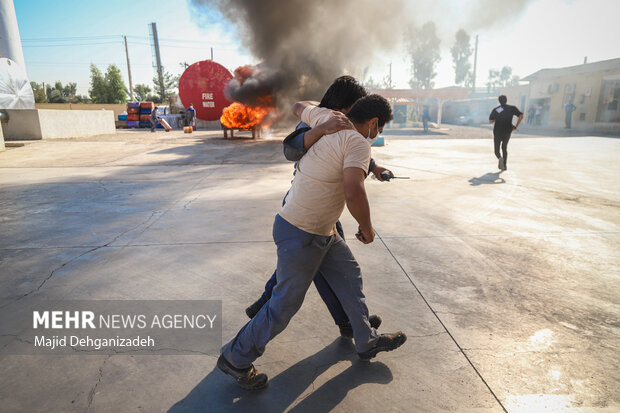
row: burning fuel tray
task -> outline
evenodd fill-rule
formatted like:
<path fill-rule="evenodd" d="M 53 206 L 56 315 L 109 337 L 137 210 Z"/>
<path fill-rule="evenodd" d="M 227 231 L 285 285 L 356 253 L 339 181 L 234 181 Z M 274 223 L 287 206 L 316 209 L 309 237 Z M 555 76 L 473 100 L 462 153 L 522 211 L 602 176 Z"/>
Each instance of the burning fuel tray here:
<path fill-rule="evenodd" d="M 252 139 L 260 138 L 262 129 L 261 125 L 255 125 L 254 127 L 248 128 L 229 128 L 223 125 L 222 124 L 222 129 L 224 132 L 224 138 L 228 139 L 228 133 L 230 130 L 230 138 L 234 138 L 234 131 L 247 131 L 247 132 L 251 131 L 252 133 Z"/>

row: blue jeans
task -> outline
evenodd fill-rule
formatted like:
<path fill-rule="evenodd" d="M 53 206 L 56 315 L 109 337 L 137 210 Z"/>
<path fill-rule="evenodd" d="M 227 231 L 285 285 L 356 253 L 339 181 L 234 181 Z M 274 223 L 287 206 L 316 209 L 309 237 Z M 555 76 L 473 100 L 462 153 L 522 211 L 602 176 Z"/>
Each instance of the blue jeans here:
<path fill-rule="evenodd" d="M 305 295 L 318 270 L 336 295 L 352 325 L 357 352 L 363 352 L 373 347 L 378 339 L 378 333 L 370 325 L 368 319 L 368 311 L 362 289 L 362 280 L 360 267 L 342 237 L 338 233 L 328 237 L 308 233 L 297 228 L 276 214 L 273 229 L 273 237 L 277 247 L 277 282 L 268 301 L 256 315 L 239 332 L 234 339 L 222 347 L 222 355 L 236 368 L 247 368 L 263 353 L 268 342 L 284 330 L 292 318 L 302 305 Z"/>
<path fill-rule="evenodd" d="M 319 294 L 326 305 L 334 321 L 338 325 L 349 322 L 349 320 L 338 298 L 323 275 L 320 270 L 316 274 L 313 280 L 315 286 Z M 271 298 L 273 288 L 274 288 L 277 282 L 277 269 L 272 275 L 265 285 L 265 290 L 260 298 L 265 302 Z M 336 224 L 336 228 L 339 235 L 344 241 L 344 235 L 341 223 L 339 220 Z"/>

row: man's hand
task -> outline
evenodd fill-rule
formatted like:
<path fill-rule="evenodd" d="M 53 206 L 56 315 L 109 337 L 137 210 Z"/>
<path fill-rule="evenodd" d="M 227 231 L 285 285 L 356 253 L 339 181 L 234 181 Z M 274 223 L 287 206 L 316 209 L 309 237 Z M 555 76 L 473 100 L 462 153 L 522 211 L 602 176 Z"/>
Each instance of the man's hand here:
<path fill-rule="evenodd" d="M 358 226 L 358 231 L 356 234 L 357 239 L 363 243 L 365 244 L 369 244 L 373 242 L 374 240 L 375 233 L 373 228 L 368 229 L 366 230 L 362 230 L 362 228 Z"/>
<path fill-rule="evenodd" d="M 371 171 L 378 181 L 384 182 L 385 181 L 381 175 L 381 173 L 385 171 L 389 172 L 391 176 L 394 176 L 394 174 L 389 170 L 385 168 L 381 167 L 377 165 L 372 171 Z"/>
<path fill-rule="evenodd" d="M 374 233 L 370 217 L 370 210 L 364 186 L 364 180 L 366 177 L 366 172 L 360 168 L 354 167 L 348 167 L 344 169 L 344 190 L 346 203 L 351 215 L 355 218 L 359 225 L 359 232 L 355 235 L 359 240 L 365 244 L 371 243 L 374 239 Z"/>
<path fill-rule="evenodd" d="M 513 131 L 518 129 L 519 126 L 523 119 L 523 114 L 519 115 L 517 122 L 515 126 L 513 126 Z"/>
<path fill-rule="evenodd" d="M 342 130 L 349 129 L 354 129 L 354 126 L 350 120 L 341 112 L 333 111 L 332 116 L 325 122 L 317 126 L 317 128 L 320 128 L 323 135 L 333 134 Z"/>
<path fill-rule="evenodd" d="M 307 150 L 325 135 L 335 133 L 344 129 L 354 129 L 353 125 L 349 119 L 340 112 L 336 112 L 334 111 L 332 116 L 325 122 L 316 126 L 316 127 L 305 133 L 303 140 L 305 149 Z"/>

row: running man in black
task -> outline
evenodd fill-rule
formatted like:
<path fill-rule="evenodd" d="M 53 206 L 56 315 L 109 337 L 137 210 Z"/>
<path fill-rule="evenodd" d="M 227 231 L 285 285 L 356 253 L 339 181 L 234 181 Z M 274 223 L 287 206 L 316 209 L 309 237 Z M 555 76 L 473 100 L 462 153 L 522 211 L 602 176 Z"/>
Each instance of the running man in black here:
<path fill-rule="evenodd" d="M 500 104 L 501 105 L 493 109 L 489 117 L 489 123 L 494 123 L 494 127 L 493 131 L 494 135 L 494 146 L 495 154 L 499 161 L 498 168 L 502 170 L 507 170 L 507 147 L 512 131 L 517 129 L 523 118 L 523 113 L 515 106 L 507 105 L 507 97 L 504 95 L 500 95 L 498 99 Z M 518 116 L 517 124 L 513 126 L 512 122 L 513 116 Z M 500 156 L 500 145 L 501 144 L 502 153 Z"/>

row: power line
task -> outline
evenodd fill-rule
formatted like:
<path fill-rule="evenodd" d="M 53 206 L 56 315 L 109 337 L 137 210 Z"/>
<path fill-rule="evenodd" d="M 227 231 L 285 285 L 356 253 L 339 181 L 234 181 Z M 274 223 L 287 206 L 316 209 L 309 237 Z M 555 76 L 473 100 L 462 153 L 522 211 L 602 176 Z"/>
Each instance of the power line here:
<path fill-rule="evenodd" d="M 57 65 L 74 66 L 72 65 L 79 66 L 89 66 L 93 64 L 97 66 L 112 65 L 126 65 L 126 63 L 122 62 L 121 63 L 115 62 L 102 63 L 94 62 L 28 62 L 28 65 Z M 137 63 L 132 63 L 132 66 L 146 66 L 151 67 L 151 64 Z M 167 62 L 167 64 L 176 64 L 179 62 Z"/>
<path fill-rule="evenodd" d="M 106 35 L 104 36 L 93 36 L 71 37 L 58 37 L 52 38 L 54 37 L 36 38 L 22 38 L 21 41 L 24 42 L 38 42 L 59 41 L 66 41 L 81 40 L 79 41 L 88 40 L 96 40 L 114 38 L 119 37 L 119 38 L 123 36 L 119 35 Z"/>
<path fill-rule="evenodd" d="M 122 42 L 113 41 L 115 42 L 104 42 L 88 43 L 66 44 L 56 44 L 34 45 L 23 45 L 21 46 L 25 48 L 44 47 L 73 47 L 98 45 L 109 44 L 117 44 Z"/>
<path fill-rule="evenodd" d="M 99 40 L 112 39 L 117 38 L 122 41 L 123 35 L 117 35 L 91 36 L 67 37 L 43 38 L 21 38 L 22 43 L 32 43 L 65 42 L 78 41 Z M 161 41 L 176 43 L 190 43 L 210 45 L 225 44 L 231 44 L 231 42 L 213 41 L 209 41 L 189 39 L 159 38 L 160 43 Z M 151 39 L 147 36 L 127 35 L 127 39 L 136 39 L 149 41 Z"/>

